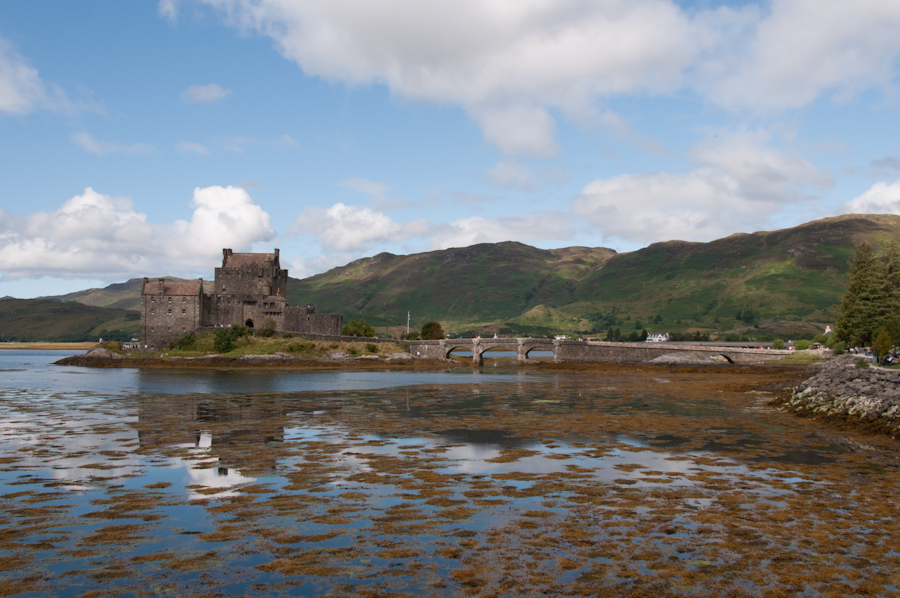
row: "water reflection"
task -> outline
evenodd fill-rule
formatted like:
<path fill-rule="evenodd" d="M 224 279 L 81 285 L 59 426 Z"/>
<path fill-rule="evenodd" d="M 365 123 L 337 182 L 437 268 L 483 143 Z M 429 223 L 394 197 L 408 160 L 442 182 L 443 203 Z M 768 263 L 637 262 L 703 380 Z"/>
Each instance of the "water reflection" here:
<path fill-rule="evenodd" d="M 868 467 L 861 485 L 859 454 L 840 450 L 827 433 L 811 432 L 807 423 L 775 412 L 761 412 L 745 393 L 718 393 L 702 379 L 673 372 L 664 379 L 631 370 L 622 374 L 482 377 L 488 382 L 471 386 L 445 382 L 382 388 L 281 392 L 112 395 L 94 392 L 50 393 L 26 390 L 0 390 L 0 504 L 5 515 L 0 536 L 15 565 L 0 573 L 7 595 L 79 595 L 87 588 L 118 595 L 161 594 L 347 595 L 398 592 L 409 594 L 688 595 L 760 594 L 803 586 L 811 596 L 828 591 L 834 574 L 851 585 L 849 593 L 889 594 L 900 527 L 883 504 L 900 489 L 890 453 L 865 454 L 865 463 L 882 457 L 881 469 Z"/>

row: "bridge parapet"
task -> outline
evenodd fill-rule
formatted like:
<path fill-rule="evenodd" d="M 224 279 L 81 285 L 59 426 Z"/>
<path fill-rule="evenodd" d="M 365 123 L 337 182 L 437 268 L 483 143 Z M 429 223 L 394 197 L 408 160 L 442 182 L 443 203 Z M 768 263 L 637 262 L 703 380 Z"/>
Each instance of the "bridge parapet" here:
<path fill-rule="evenodd" d="M 483 365 L 483 353 L 492 348 L 504 348 L 516 352 L 518 363 L 526 363 L 528 353 L 536 349 L 553 351 L 555 363 L 623 363 L 646 362 L 667 354 L 681 354 L 692 353 L 700 358 L 709 357 L 711 361 L 724 361 L 737 364 L 752 364 L 781 359 L 795 352 L 789 350 L 755 349 L 729 346 L 703 345 L 683 345 L 672 343 L 621 343 L 598 341 L 559 340 L 523 337 L 512 339 L 479 338 L 471 339 L 447 339 L 410 342 L 410 352 L 421 358 L 446 360 L 454 349 L 473 351 L 473 365 Z"/>
<path fill-rule="evenodd" d="M 446 339 L 422 341 L 410 341 L 410 351 L 419 357 L 433 359 L 449 359 L 450 354 L 455 348 L 473 352 L 473 365 L 483 365 L 483 353 L 491 349 L 501 348 L 516 352 L 518 363 L 525 363 L 529 352 L 535 349 L 548 350 L 555 352 L 555 340 L 523 337 L 521 338 L 507 338 L 503 339 L 489 338 L 459 339 Z"/>

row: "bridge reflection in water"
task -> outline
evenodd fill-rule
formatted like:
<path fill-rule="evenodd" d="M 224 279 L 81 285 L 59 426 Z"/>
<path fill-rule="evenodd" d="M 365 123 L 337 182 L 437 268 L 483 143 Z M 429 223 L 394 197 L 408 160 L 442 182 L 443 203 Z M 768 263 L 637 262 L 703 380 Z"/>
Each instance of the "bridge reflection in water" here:
<path fill-rule="evenodd" d="M 541 338 L 476 338 L 472 339 L 447 339 L 410 342 L 410 351 L 419 358 L 448 360 L 452 355 L 471 355 L 473 364 L 477 366 L 483 365 L 486 351 L 493 353 L 488 357 L 499 356 L 498 350 L 516 359 L 519 364 L 538 363 L 537 357 L 552 354 L 554 363 L 634 363 L 647 362 L 658 358 L 676 361 L 683 357 L 694 362 L 755 364 L 782 359 L 793 351 L 729 346 L 718 346 L 711 344 L 649 343 L 617 343 L 597 341 L 557 340 Z"/>

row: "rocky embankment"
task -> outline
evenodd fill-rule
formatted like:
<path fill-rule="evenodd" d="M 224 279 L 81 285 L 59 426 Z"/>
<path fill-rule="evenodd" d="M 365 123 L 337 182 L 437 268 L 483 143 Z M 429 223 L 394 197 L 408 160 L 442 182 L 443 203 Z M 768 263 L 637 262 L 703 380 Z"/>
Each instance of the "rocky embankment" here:
<path fill-rule="evenodd" d="M 137 357 L 113 352 L 101 347 L 94 347 L 84 354 L 67 357 L 56 362 L 57 365 L 70 365 L 92 367 L 151 367 L 168 366 L 172 367 L 261 366 L 301 366 L 339 364 L 357 365 L 370 364 L 408 364 L 415 361 L 423 363 L 428 360 L 417 360 L 408 353 L 399 352 L 383 356 L 373 355 L 351 355 L 342 351 L 334 351 L 323 357 L 314 359 L 306 359 L 282 352 L 272 354 L 231 356 L 214 354 L 194 357 L 168 356 L 145 356 Z"/>
<path fill-rule="evenodd" d="M 795 389 L 785 404 L 790 409 L 803 415 L 819 415 L 855 419 L 863 423 L 882 423 L 894 437 L 900 436 L 900 371 L 876 367 L 858 368 L 857 364 L 862 357 L 854 355 L 842 355 L 826 362 L 817 374 L 808 379 Z"/>

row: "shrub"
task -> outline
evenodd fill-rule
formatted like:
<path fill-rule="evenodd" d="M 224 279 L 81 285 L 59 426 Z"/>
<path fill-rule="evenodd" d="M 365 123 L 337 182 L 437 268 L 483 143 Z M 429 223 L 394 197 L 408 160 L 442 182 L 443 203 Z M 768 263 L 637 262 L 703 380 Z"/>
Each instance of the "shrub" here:
<path fill-rule="evenodd" d="M 172 350 L 178 349 L 179 350 L 186 350 L 192 347 L 196 341 L 196 337 L 194 331 L 190 331 L 184 336 L 178 339 L 174 340 L 169 343 L 169 349 Z"/>
<path fill-rule="evenodd" d="M 347 336 L 352 336 L 371 337 L 375 336 L 375 331 L 370 325 L 366 324 L 364 320 L 360 318 L 359 322 L 352 320 L 343 327 L 343 334 Z"/>
<path fill-rule="evenodd" d="M 876 355 L 880 358 L 887 354 L 893 347 L 891 336 L 885 329 L 881 329 L 875 339 L 872 345 L 872 348 Z"/>
<path fill-rule="evenodd" d="M 290 339 L 295 337 L 294 336 L 292 333 L 286 332 L 282 335 L 282 338 L 286 339 Z"/>
<path fill-rule="evenodd" d="M 330 346 L 331 349 L 335 349 L 339 348 L 339 344 L 335 343 L 332 343 Z"/>
<path fill-rule="evenodd" d="M 867 360 L 863 358 L 860 358 L 856 360 L 855 368 L 860 369 L 865 369 L 870 367 L 869 364 L 868 360 Z"/>
<path fill-rule="evenodd" d="M 414 331 L 412 331 L 409 333 L 401 336 L 404 338 L 408 340 L 419 340 L 419 333 Z"/>
<path fill-rule="evenodd" d="M 107 340 L 100 344 L 101 347 L 106 349 L 112 352 L 121 352 L 123 349 L 122 342 L 111 340 Z"/>
<path fill-rule="evenodd" d="M 235 339 L 248 336 L 251 334 L 251 330 L 248 326 L 242 325 L 235 325 L 230 328 L 231 333 Z"/>
<path fill-rule="evenodd" d="M 403 351 L 408 353 L 410 350 L 410 345 L 408 342 L 400 343 L 400 347 Z"/>
<path fill-rule="evenodd" d="M 808 349 L 811 343 L 811 341 L 805 340 L 798 340 L 795 344 L 794 346 L 796 350 L 804 350 Z"/>
<path fill-rule="evenodd" d="M 366 351 L 370 353 L 375 353 L 377 352 L 377 348 L 376 344 L 372 343 L 367 343 L 366 346 Z"/>
<path fill-rule="evenodd" d="M 836 355 L 840 355 L 844 353 L 846 349 L 846 345 L 843 341 L 838 341 L 831 344 L 831 348 L 835 356 Z"/>
<path fill-rule="evenodd" d="M 274 319 L 270 317 L 266 317 L 257 332 L 257 335 L 262 337 L 269 338 L 274 336 L 276 327 L 276 323 Z"/>
<path fill-rule="evenodd" d="M 308 343 L 304 342 L 293 342 L 288 344 L 286 348 L 290 352 L 300 352 L 306 350 L 310 350 L 315 348 L 315 344 L 311 342 Z"/>
<path fill-rule="evenodd" d="M 233 328 L 223 328 L 216 331 L 214 338 L 213 347 L 217 353 L 227 353 L 234 349 L 235 336 L 233 332 Z"/>
<path fill-rule="evenodd" d="M 357 347 L 351 345 L 348 349 L 347 352 L 351 355 L 357 355 L 359 351 L 358 351 Z"/>
<path fill-rule="evenodd" d="M 421 340 L 438 340 L 444 338 L 444 332 L 440 323 L 438 322 L 433 321 L 424 323 L 421 329 Z"/>
<path fill-rule="evenodd" d="M 784 345 L 784 341 L 781 339 L 775 339 L 772 343 L 772 348 L 775 349 L 779 349 L 777 350 L 783 349 Z"/>

